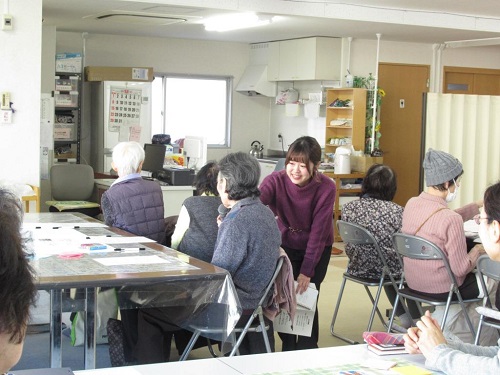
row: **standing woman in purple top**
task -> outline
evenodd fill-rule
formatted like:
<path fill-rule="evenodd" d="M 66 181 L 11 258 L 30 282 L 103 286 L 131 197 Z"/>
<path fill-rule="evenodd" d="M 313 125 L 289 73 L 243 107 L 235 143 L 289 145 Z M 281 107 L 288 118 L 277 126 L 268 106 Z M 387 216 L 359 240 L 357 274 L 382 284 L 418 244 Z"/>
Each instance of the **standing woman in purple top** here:
<path fill-rule="evenodd" d="M 335 183 L 329 178 L 317 171 L 321 161 L 321 148 L 318 142 L 312 137 L 305 136 L 297 139 L 291 144 L 287 153 L 285 164 L 285 170 L 274 172 L 263 180 L 260 186 L 261 194 L 261 201 L 271 209 L 275 215 L 282 235 L 282 246 L 286 252 L 292 264 L 294 277 L 298 284 L 296 292 L 302 294 L 308 287 L 311 282 L 315 284 L 318 291 L 327 271 L 333 242 L 333 209 L 336 191 Z M 279 334 L 283 342 L 282 351 L 317 348 L 319 335 L 318 313 L 316 309 L 312 330 L 311 337 L 299 336 L 288 334 Z"/>

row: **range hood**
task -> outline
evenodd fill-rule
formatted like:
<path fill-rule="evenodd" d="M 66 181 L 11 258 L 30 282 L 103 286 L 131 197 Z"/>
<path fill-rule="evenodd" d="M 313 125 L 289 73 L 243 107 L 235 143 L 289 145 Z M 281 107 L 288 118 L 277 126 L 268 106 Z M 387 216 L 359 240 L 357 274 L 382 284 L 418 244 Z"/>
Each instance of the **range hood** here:
<path fill-rule="evenodd" d="M 258 95 L 266 96 L 271 97 L 275 97 L 277 93 L 277 86 L 275 82 L 271 82 L 267 80 L 267 65 L 249 65 L 246 69 L 236 87 L 236 91 L 249 96 Z"/>

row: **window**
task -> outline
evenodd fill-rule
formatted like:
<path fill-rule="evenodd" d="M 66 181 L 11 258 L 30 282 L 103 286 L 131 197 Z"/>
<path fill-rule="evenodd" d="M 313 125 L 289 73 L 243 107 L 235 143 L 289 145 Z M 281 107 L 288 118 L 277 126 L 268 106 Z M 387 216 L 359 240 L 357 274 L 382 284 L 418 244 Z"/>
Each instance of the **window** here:
<path fill-rule="evenodd" d="M 230 147 L 230 130 L 232 83 L 232 77 L 196 76 L 168 75 L 156 75 L 153 82 L 152 105 L 152 134 L 169 134 L 173 142 L 188 135 L 205 136 L 209 147 Z"/>

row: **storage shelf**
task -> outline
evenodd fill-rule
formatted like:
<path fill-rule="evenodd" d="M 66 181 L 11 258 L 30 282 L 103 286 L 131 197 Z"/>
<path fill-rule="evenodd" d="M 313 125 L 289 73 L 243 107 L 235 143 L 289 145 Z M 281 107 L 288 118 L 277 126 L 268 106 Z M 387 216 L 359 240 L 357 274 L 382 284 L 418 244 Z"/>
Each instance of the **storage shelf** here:
<path fill-rule="evenodd" d="M 340 197 L 343 196 L 344 197 L 348 196 L 355 197 L 361 193 L 361 188 L 352 188 L 348 189 L 344 188 L 341 188 L 343 179 L 362 179 L 365 177 L 365 173 L 356 172 L 349 174 L 337 174 L 330 172 L 324 172 L 325 175 L 331 178 L 335 181 L 337 192 L 335 199 L 333 214 L 334 230 L 334 242 L 341 242 L 342 240 L 340 236 L 337 231 L 337 222 L 341 217 Z"/>
<path fill-rule="evenodd" d="M 82 73 L 59 72 L 55 73 L 54 89 L 53 93 L 56 101 L 57 98 L 64 99 L 59 101 L 70 105 L 55 105 L 54 108 L 55 113 L 54 136 L 59 132 L 58 137 L 54 137 L 54 149 L 59 148 L 66 145 L 70 149 L 71 153 L 60 155 L 55 155 L 53 160 L 64 161 L 68 161 L 80 163 L 80 156 L 81 118 L 81 105 Z M 60 137 L 64 128 L 68 128 L 65 135 L 71 135 L 68 139 Z M 66 122 L 57 121 L 60 120 L 66 120 Z M 67 101 L 65 96 L 69 96 Z"/>

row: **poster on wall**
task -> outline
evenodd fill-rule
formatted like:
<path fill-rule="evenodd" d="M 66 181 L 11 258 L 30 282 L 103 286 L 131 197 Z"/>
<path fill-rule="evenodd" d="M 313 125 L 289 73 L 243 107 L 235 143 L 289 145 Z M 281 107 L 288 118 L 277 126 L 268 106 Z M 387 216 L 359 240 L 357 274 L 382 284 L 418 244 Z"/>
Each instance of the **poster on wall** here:
<path fill-rule="evenodd" d="M 142 98 L 142 91 L 139 90 L 111 87 L 110 96 L 110 103 L 109 114 L 108 129 L 109 131 L 118 132 L 124 128 L 128 130 L 132 127 L 140 127 L 141 106 Z"/>

